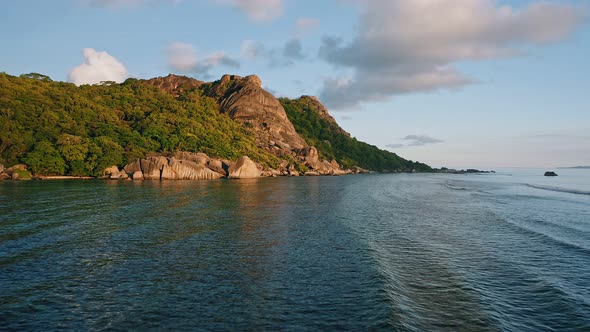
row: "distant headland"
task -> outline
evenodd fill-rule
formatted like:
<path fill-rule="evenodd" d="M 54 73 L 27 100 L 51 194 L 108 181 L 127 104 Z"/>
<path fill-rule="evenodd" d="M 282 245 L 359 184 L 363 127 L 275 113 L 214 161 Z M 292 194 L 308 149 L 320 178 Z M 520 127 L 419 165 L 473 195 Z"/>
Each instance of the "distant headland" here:
<path fill-rule="evenodd" d="M 590 166 L 574 166 L 572 167 L 558 167 L 561 169 L 590 169 Z"/>

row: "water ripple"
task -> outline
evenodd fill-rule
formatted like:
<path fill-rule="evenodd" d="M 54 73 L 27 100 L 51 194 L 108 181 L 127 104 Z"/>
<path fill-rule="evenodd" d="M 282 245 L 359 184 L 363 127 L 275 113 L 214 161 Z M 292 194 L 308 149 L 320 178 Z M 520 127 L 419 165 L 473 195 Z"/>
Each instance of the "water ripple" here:
<path fill-rule="evenodd" d="M 577 198 L 545 196 L 529 192 L 513 182 L 458 181 L 451 177 L 420 175 L 371 175 L 350 177 L 263 179 L 250 181 L 106 182 L 57 181 L 53 182 L 0 183 L 0 330 L 9 330 L 217 330 L 301 330 L 496 331 L 536 331 L 549 330 L 582 331 L 590 327 L 590 257 L 587 245 L 590 240 L 587 206 Z"/>

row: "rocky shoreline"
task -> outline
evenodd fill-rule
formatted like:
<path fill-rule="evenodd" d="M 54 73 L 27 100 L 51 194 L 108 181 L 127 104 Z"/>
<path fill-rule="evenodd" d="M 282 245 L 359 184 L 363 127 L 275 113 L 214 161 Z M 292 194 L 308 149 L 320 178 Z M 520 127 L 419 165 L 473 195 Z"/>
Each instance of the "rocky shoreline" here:
<path fill-rule="evenodd" d="M 137 159 L 122 167 L 115 165 L 105 169 L 99 179 L 126 180 L 210 180 L 223 178 L 234 179 L 244 179 L 264 177 L 293 176 L 336 176 L 352 174 L 368 173 L 370 172 L 358 167 L 351 169 L 344 169 L 335 161 L 319 160 L 317 151 L 314 147 L 301 150 L 299 161 L 308 168 L 304 171 L 299 171 L 296 165 L 283 161 L 275 168 L 266 167 L 261 164 L 256 163 L 247 156 L 243 156 L 234 162 L 226 159 L 212 158 L 203 153 L 181 152 L 165 155 L 153 155 L 145 158 Z M 26 164 L 18 164 L 6 169 L 0 163 L 0 180 L 34 180 L 96 179 L 93 177 L 31 174 Z"/>
<path fill-rule="evenodd" d="M 172 154 L 159 155 L 157 154 L 135 160 L 122 167 L 115 165 L 105 169 L 99 177 L 32 174 L 25 163 L 6 168 L 0 163 L 0 180 L 67 180 L 71 179 L 86 180 L 97 179 L 126 180 L 212 180 L 224 178 L 231 179 L 246 179 L 268 177 L 326 176 L 338 176 L 354 174 L 379 173 L 357 167 L 350 169 L 344 169 L 335 161 L 319 160 L 317 151 L 313 147 L 302 150 L 298 161 L 308 168 L 304 171 L 299 171 L 295 165 L 283 160 L 276 168 L 269 168 L 253 161 L 247 156 L 243 156 L 234 162 L 226 159 L 212 158 L 203 153 L 179 152 Z M 492 174 L 497 172 L 473 169 L 461 170 L 444 168 L 434 169 L 432 173 L 455 174 Z M 401 173 L 398 171 L 389 171 L 385 170 L 380 173 Z M 416 173 L 415 171 L 405 173 Z"/>

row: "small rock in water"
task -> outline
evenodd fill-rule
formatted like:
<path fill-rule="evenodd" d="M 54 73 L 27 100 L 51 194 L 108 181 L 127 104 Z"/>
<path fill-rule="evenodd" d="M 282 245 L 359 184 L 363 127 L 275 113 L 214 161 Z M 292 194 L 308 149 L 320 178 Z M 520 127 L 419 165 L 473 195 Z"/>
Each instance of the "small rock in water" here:
<path fill-rule="evenodd" d="M 558 176 L 555 172 L 551 171 L 546 171 L 548 172 L 545 172 L 544 176 Z"/>

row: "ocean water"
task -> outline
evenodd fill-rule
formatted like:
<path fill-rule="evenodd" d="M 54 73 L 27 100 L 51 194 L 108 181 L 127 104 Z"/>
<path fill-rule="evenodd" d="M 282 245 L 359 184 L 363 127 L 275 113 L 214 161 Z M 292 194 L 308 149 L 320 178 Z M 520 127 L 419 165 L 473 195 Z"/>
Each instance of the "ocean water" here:
<path fill-rule="evenodd" d="M 372 331 L 590 331 L 590 170 L 558 170 L 559 178 L 544 178 L 542 170 L 503 170 L 494 175 L 468 175 L 383 174 L 334 177 L 270 178 L 251 180 L 118 182 L 114 181 L 41 181 L 0 183 L 0 330 L 46 331 L 65 330 L 133 330 Z"/>

